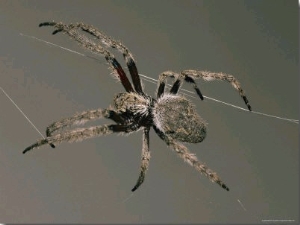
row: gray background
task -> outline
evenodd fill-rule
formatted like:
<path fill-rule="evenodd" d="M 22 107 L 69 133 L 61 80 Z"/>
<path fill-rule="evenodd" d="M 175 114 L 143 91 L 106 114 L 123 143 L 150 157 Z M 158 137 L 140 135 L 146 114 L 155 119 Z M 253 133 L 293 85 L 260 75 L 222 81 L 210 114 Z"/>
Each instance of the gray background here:
<path fill-rule="evenodd" d="M 297 124 L 245 112 L 208 100 L 191 99 L 195 104 L 199 113 L 209 124 L 208 136 L 203 143 L 187 145 L 201 160 L 218 173 L 230 188 L 230 192 L 226 192 L 178 158 L 151 130 L 151 144 L 152 156 L 145 183 L 130 199 L 126 200 L 139 174 L 142 132 L 126 136 L 113 135 L 71 144 L 63 143 L 54 150 L 47 146 L 23 155 L 21 151 L 41 137 L 1 91 L 0 94 L 0 223 L 53 223 L 57 222 L 74 223 L 229 223 L 267 223 L 261 220 L 292 220 L 299 223 L 299 173 L 298 128 Z M 122 92 L 123 88 L 110 77 L 105 61 L 100 55 L 98 62 L 20 35 L 20 33 L 31 35 L 86 54 L 78 45 L 62 34 L 51 36 L 52 28 L 38 28 L 38 24 L 45 21 L 82 22 L 94 25 L 106 33 L 122 41 L 134 54 L 140 73 L 156 79 L 162 71 L 171 69 L 178 72 L 184 69 L 198 69 L 233 74 L 241 83 L 254 110 L 266 113 L 297 119 L 299 114 L 298 27 L 298 1 L 150 1 L 68 1 L 0 1 L 0 85 L 12 98 L 42 132 L 52 122 L 88 109 L 105 108 L 110 104 L 115 93 Z M 237 93 L 227 82 L 197 82 L 205 95 L 245 107 Z M 144 81 L 147 93 L 153 95 L 157 86 Z M 184 85 L 185 89 L 192 90 L 189 85 Z M 122 56 L 114 52 L 122 62 Z M 102 119 L 98 124 L 108 122 Z"/>

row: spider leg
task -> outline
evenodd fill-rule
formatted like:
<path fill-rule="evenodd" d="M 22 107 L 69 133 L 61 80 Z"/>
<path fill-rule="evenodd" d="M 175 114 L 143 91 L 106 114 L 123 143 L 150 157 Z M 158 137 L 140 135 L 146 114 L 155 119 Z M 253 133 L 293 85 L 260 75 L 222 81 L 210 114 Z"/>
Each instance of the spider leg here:
<path fill-rule="evenodd" d="M 182 85 L 183 81 L 184 80 L 189 83 L 193 83 L 193 87 L 200 98 L 202 101 L 204 98 L 201 92 L 196 83 L 192 77 L 180 74 L 170 71 L 165 71 L 159 75 L 159 80 L 157 94 L 157 98 L 159 98 L 164 92 L 165 85 L 165 81 L 167 77 L 175 78 L 175 80 L 172 87 L 170 91 L 170 93 L 175 94 L 177 94 L 179 90 Z"/>
<path fill-rule="evenodd" d="M 248 100 L 240 84 L 236 78 L 234 76 L 223 73 L 217 73 L 206 71 L 186 70 L 185 70 L 180 73 L 184 75 L 184 76 L 188 76 L 190 77 L 197 78 L 195 79 L 201 78 L 206 81 L 219 80 L 227 81 L 228 82 L 237 90 L 247 106 L 250 112 L 251 111 L 252 111 Z"/>
<path fill-rule="evenodd" d="M 179 76 L 179 74 L 171 71 L 166 71 L 162 73 L 159 76 L 157 92 L 157 98 L 160 98 L 163 93 L 164 93 L 166 84 L 166 79 L 169 77 L 174 78 L 178 76 Z"/>
<path fill-rule="evenodd" d="M 149 132 L 150 128 L 149 127 L 145 127 L 147 128 L 144 128 L 143 139 L 143 145 L 141 159 L 141 169 L 139 177 L 134 187 L 131 191 L 133 192 L 139 188 L 140 186 L 144 181 L 146 172 L 149 166 L 150 155 L 149 144 Z"/>
<path fill-rule="evenodd" d="M 138 93 L 143 95 L 144 94 L 142 88 L 140 77 L 133 57 L 131 52 L 130 52 L 128 48 L 119 41 L 117 41 L 110 37 L 105 34 L 93 26 L 82 23 L 78 23 L 77 22 L 76 27 L 80 28 L 84 31 L 90 34 L 98 39 L 105 45 L 108 47 L 115 48 L 122 53 L 125 60 L 128 68 L 130 72 L 133 84 L 136 91 Z"/>
<path fill-rule="evenodd" d="M 216 183 L 226 190 L 229 191 L 229 189 L 221 180 L 217 174 L 203 164 L 204 163 L 199 162 L 195 154 L 191 153 L 185 146 L 175 141 L 166 135 L 153 125 L 155 131 L 161 139 L 165 141 L 167 145 L 173 149 L 178 155 L 180 157 L 186 162 L 192 166 L 201 173 L 208 177 L 211 181 Z"/>
<path fill-rule="evenodd" d="M 119 63 L 116 59 L 113 54 L 112 54 L 101 46 L 97 44 L 87 37 L 81 34 L 76 30 L 76 26 L 72 24 L 68 25 L 65 25 L 61 23 L 51 22 L 45 22 L 39 24 L 39 27 L 46 26 L 53 26 L 57 29 L 51 34 L 57 34 L 55 33 L 63 32 L 70 36 L 73 39 L 79 43 L 82 47 L 91 51 L 94 53 L 103 55 L 110 66 L 114 73 L 118 74 L 117 77 L 121 82 L 127 92 L 134 92 L 134 90 L 123 69 Z"/>
<path fill-rule="evenodd" d="M 28 147 L 23 151 L 23 155 L 24 154 L 28 151 L 46 144 L 55 143 L 60 143 L 63 141 L 72 142 L 77 141 L 81 141 L 93 137 L 106 135 L 118 132 L 129 133 L 135 131 L 139 128 L 135 125 L 131 125 L 111 124 L 113 125 L 92 126 L 94 127 L 84 128 L 80 128 L 69 131 L 45 138 L 40 140 Z"/>
<path fill-rule="evenodd" d="M 104 109 L 96 109 L 98 110 L 93 110 L 85 111 L 81 113 L 78 113 L 71 117 L 62 119 L 62 120 L 53 123 L 47 127 L 46 132 L 47 137 L 52 136 L 54 132 L 56 132 L 59 130 L 72 125 L 82 125 L 89 121 L 98 119 L 103 118 L 111 119 L 117 123 L 121 123 L 124 122 L 124 118 L 123 118 L 116 112 L 112 110 Z"/>

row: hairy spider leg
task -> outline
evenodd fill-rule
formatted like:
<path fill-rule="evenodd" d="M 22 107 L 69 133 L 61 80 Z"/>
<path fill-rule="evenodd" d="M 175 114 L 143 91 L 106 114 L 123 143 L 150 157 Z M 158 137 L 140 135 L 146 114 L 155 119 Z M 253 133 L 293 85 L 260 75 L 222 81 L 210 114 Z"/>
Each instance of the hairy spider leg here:
<path fill-rule="evenodd" d="M 221 180 L 218 175 L 198 160 L 195 154 L 191 153 L 185 146 L 175 141 L 171 138 L 166 135 L 162 132 L 155 126 L 153 126 L 153 127 L 155 131 L 162 140 L 177 153 L 179 157 L 183 159 L 186 162 L 193 167 L 202 174 L 203 174 L 208 177 L 211 181 L 216 183 L 226 190 L 229 191 L 229 189 Z"/>
<path fill-rule="evenodd" d="M 116 112 L 112 110 L 104 109 L 99 109 L 95 110 L 91 110 L 82 112 L 83 113 L 78 113 L 71 117 L 62 119 L 51 124 L 46 128 L 46 136 L 49 137 L 59 130 L 61 130 L 66 127 L 72 126 L 74 124 L 78 125 L 82 125 L 87 122 L 93 120 L 103 118 L 111 119 L 112 120 L 119 124 L 124 122 L 124 118 L 123 118 Z M 54 144 L 50 143 L 51 147 L 55 148 Z"/>
<path fill-rule="evenodd" d="M 105 45 L 112 48 L 115 48 L 122 53 L 125 60 L 131 76 L 134 87 L 134 88 L 138 94 L 144 95 L 138 70 L 131 52 L 130 52 L 128 48 L 119 41 L 117 41 L 110 37 L 91 25 L 89 25 L 82 23 L 77 23 L 76 26 L 77 27 L 97 38 Z"/>
<path fill-rule="evenodd" d="M 252 111 L 251 107 L 247 98 L 238 80 L 233 76 L 228 74 L 222 73 L 217 73 L 206 71 L 186 70 L 185 70 L 180 73 L 186 76 L 192 77 L 196 79 L 202 78 L 202 79 L 206 81 L 219 80 L 226 81 L 230 83 L 238 92 L 244 101 L 250 111 Z"/>
<path fill-rule="evenodd" d="M 173 78 L 175 78 L 175 80 L 170 91 L 170 93 L 175 94 L 177 94 L 179 90 L 182 85 L 183 79 L 187 82 L 193 84 L 193 88 L 194 88 L 197 94 L 200 98 L 202 101 L 204 98 L 201 92 L 193 78 L 180 74 L 170 71 L 165 71 L 159 75 L 159 80 L 157 92 L 157 98 L 161 97 L 161 96 L 164 92 L 166 82 L 165 81 L 168 77 Z"/>
<path fill-rule="evenodd" d="M 118 78 L 121 82 L 127 92 L 134 92 L 134 90 L 123 69 L 116 59 L 113 54 L 106 50 L 101 46 L 100 45 L 96 45 L 93 41 L 85 36 L 80 34 L 74 29 L 74 25 L 71 24 L 70 26 L 65 25 L 61 23 L 51 22 L 45 22 L 39 24 L 39 27 L 46 26 L 53 26 L 58 29 L 56 29 L 52 34 L 57 34 L 55 33 L 63 32 L 70 36 L 73 39 L 79 43 L 85 48 L 90 50 L 95 53 L 104 55 L 104 56 L 106 60 L 112 68 L 118 75 Z"/>
<path fill-rule="evenodd" d="M 143 131 L 143 144 L 141 158 L 141 169 L 140 174 L 136 183 L 134 187 L 131 191 L 133 192 L 139 188 L 142 183 L 143 183 L 145 178 L 146 172 L 148 170 L 150 158 L 149 140 L 149 133 L 150 129 L 149 127 L 145 127 Z"/>
<path fill-rule="evenodd" d="M 84 128 L 79 128 L 62 133 L 51 136 L 40 140 L 28 147 L 23 151 L 23 154 L 33 149 L 49 143 L 60 143 L 63 141 L 72 142 L 77 141 L 81 141 L 89 138 L 93 138 L 93 137 L 106 135 L 118 132 L 129 133 L 138 130 L 138 126 L 134 124 L 127 125 L 117 124 L 111 124 L 113 125 L 92 126 L 94 127 Z"/>

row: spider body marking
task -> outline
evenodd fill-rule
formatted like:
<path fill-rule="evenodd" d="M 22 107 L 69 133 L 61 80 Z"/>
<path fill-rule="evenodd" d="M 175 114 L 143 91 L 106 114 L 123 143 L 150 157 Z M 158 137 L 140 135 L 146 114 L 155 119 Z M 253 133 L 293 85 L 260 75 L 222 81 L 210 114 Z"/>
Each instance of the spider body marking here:
<path fill-rule="evenodd" d="M 117 133 L 124 134 L 143 130 L 143 144 L 142 148 L 140 172 L 138 179 L 132 191 L 137 190 L 144 181 L 149 165 L 150 158 L 149 139 L 149 132 L 152 127 L 157 135 L 181 158 L 190 165 L 229 192 L 229 189 L 223 182 L 218 175 L 197 159 L 196 155 L 192 153 L 180 142 L 195 143 L 201 142 L 205 139 L 207 130 L 206 128 L 207 124 L 198 114 L 194 106 L 189 100 L 178 94 L 178 92 L 184 81 L 191 84 L 199 97 L 203 100 L 203 96 L 194 79 L 202 79 L 206 81 L 220 80 L 229 82 L 238 92 L 251 112 L 251 107 L 247 98 L 238 81 L 231 75 L 206 71 L 190 70 L 185 70 L 179 73 L 171 71 L 165 71 L 159 75 L 156 99 L 144 93 L 139 74 L 134 59 L 128 48 L 118 41 L 111 38 L 92 26 L 80 23 L 66 25 L 62 23 L 50 22 L 40 23 L 40 26 L 53 26 L 55 29 L 52 34 L 63 32 L 76 41 L 85 49 L 99 55 L 103 55 L 114 75 L 122 84 L 126 92 L 117 94 L 113 100 L 113 105 L 106 109 L 99 109 L 86 111 L 78 113 L 71 117 L 62 119 L 49 125 L 46 129 L 46 133 L 47 137 L 38 141 L 25 149 L 23 153 L 47 144 L 54 148 L 56 144 L 65 141 L 70 142 L 77 141 L 81 141 L 89 138 Z M 78 128 L 62 131 L 74 125 L 83 125 L 85 122 L 102 118 L 109 119 L 115 123 L 84 128 Z M 126 74 L 122 67 L 113 54 L 104 47 L 112 48 L 118 51 L 123 55 L 131 77 L 132 83 L 128 79 Z M 173 78 L 174 81 L 169 93 L 164 92 L 167 78 Z M 99 41 L 98 43 L 86 36 L 80 33 L 80 31 L 85 32 L 91 35 Z"/>
<path fill-rule="evenodd" d="M 197 113 L 193 104 L 188 100 L 182 96 L 178 95 L 168 94 L 163 94 L 158 100 L 155 104 L 153 110 L 153 123 L 157 128 L 168 136 L 175 140 L 182 141 L 180 142 L 197 143 L 202 142 L 206 136 L 206 123 Z"/>

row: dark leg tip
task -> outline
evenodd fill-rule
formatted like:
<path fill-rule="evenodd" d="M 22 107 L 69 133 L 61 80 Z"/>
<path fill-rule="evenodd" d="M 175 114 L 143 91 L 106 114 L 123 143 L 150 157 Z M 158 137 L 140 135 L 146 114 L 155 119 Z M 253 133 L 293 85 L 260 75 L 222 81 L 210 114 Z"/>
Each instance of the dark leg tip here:
<path fill-rule="evenodd" d="M 252 109 L 250 105 L 247 105 L 250 112 L 251 110 L 252 112 Z"/>
<path fill-rule="evenodd" d="M 58 29 L 54 31 L 53 30 L 52 35 L 54 35 L 62 31 L 62 29 Z"/>
<path fill-rule="evenodd" d="M 137 186 L 133 187 L 131 191 L 133 192 L 137 190 L 138 189 L 140 185 L 135 185 Z"/>
<path fill-rule="evenodd" d="M 42 23 L 41 24 L 40 22 L 39 27 L 46 26 L 48 24 L 45 22 Z"/>
<path fill-rule="evenodd" d="M 56 24 L 56 22 L 43 22 L 39 24 L 39 27 L 46 26 L 55 26 Z"/>
<path fill-rule="evenodd" d="M 222 188 L 228 191 L 229 191 L 229 188 L 224 184 L 222 184 Z"/>
<path fill-rule="evenodd" d="M 49 145 L 53 148 L 57 147 L 53 144 L 51 143 L 50 143 Z"/>
<path fill-rule="evenodd" d="M 198 89 L 200 88 L 195 88 L 197 95 L 201 98 L 199 99 L 204 100 L 204 98 L 200 90 Z"/>

